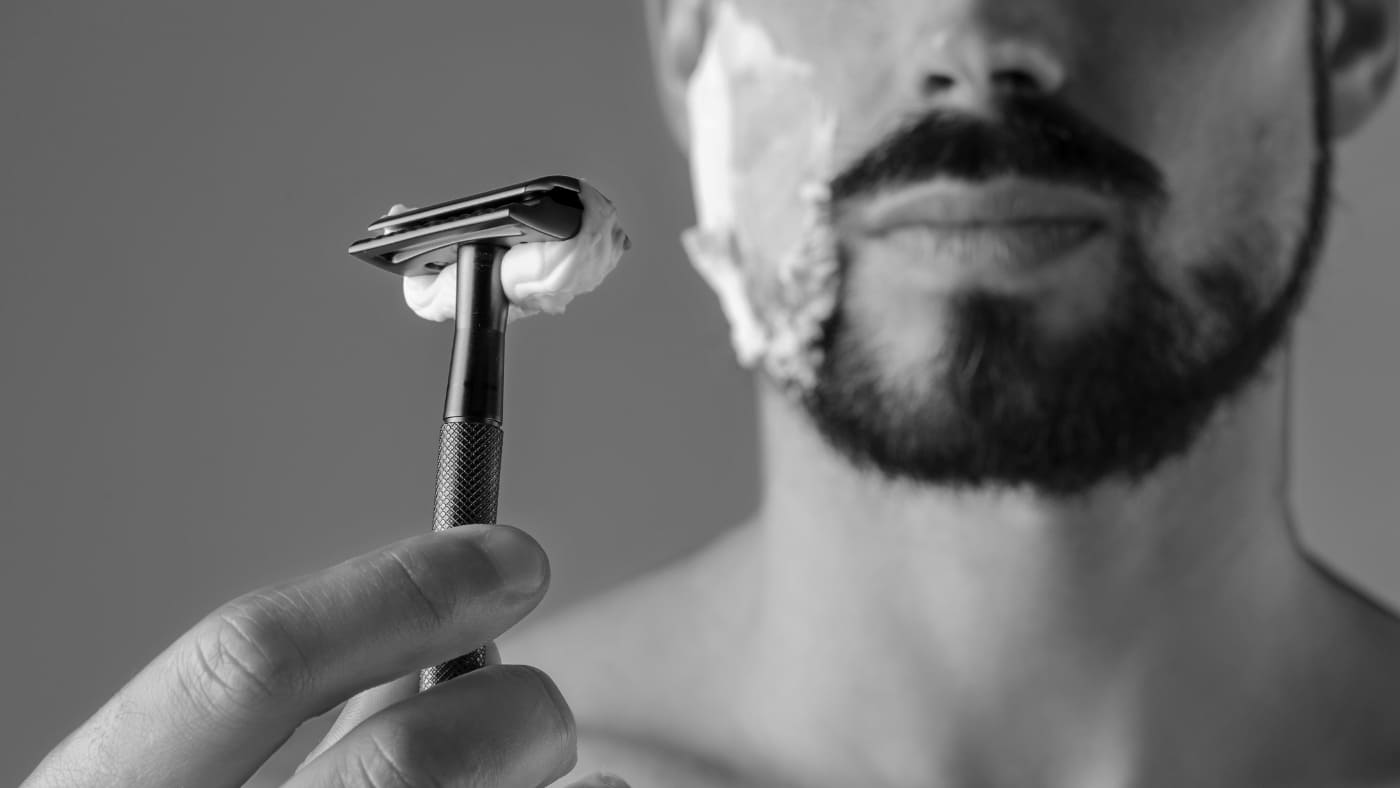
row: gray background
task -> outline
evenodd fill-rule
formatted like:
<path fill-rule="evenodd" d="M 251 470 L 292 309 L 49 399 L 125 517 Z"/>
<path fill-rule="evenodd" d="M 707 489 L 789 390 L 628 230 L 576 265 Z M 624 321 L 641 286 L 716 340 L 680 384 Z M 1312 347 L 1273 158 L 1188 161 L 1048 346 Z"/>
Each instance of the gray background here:
<path fill-rule="evenodd" d="M 397 280 L 345 256 L 344 246 L 393 201 L 423 204 L 553 171 L 588 176 L 617 202 L 637 245 L 604 289 L 575 303 L 565 318 L 527 320 L 511 329 L 506 467 L 501 519 L 530 529 L 551 553 L 556 576 L 545 612 L 688 551 L 751 510 L 758 499 L 751 383 L 731 362 L 719 309 L 682 257 L 676 237 L 692 216 L 686 174 L 653 100 L 639 8 L 626 2 L 372 3 L 10 2 L 0 5 L 0 211 L 5 273 L 0 289 L 0 612 L 6 625 L 0 674 L 6 733 L 0 741 L 0 784 L 15 784 L 49 748 L 201 614 L 243 590 L 326 565 L 428 527 L 448 331 L 413 318 L 400 303 Z M 1400 602 L 1396 403 L 1400 389 L 1393 321 L 1400 166 L 1392 152 L 1400 117 L 1395 105 L 1344 154 L 1334 246 L 1301 330 L 1295 494 L 1309 544 L 1384 599 Z M 291 750 L 308 747 L 325 719 L 301 733 Z"/>

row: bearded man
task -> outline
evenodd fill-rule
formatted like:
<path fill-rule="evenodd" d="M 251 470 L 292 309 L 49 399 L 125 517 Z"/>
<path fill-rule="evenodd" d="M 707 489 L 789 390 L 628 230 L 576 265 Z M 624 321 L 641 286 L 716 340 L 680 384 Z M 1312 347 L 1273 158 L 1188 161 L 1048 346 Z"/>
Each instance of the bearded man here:
<path fill-rule="evenodd" d="M 178 642 L 45 760 L 29 785 L 236 785 L 303 720 L 364 689 L 287 785 L 537 785 L 606 768 L 641 786 L 1303 787 L 1400 786 L 1400 628 L 1394 616 L 1337 578 L 1300 546 L 1288 502 L 1288 331 L 1318 264 L 1328 215 L 1332 146 L 1364 125 L 1391 86 L 1400 13 L 1392 0 L 653 0 L 647 6 L 663 103 L 692 164 L 699 221 L 684 245 L 729 318 L 736 352 L 758 379 L 764 497 L 758 513 L 701 552 L 512 636 L 508 656 L 549 670 L 493 665 L 415 696 L 411 672 L 502 633 L 540 601 L 549 571 L 537 544 L 505 525 L 424 535 L 322 573 L 236 600 Z M 582 785 L 621 785 L 615 777 L 576 777 Z"/>

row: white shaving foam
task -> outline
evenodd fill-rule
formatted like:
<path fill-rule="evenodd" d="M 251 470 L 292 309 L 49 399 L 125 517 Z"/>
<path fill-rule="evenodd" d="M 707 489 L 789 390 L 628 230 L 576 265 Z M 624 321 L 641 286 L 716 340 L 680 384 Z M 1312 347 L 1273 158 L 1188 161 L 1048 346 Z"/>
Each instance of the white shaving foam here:
<path fill-rule="evenodd" d="M 609 200 L 589 184 L 582 183 L 581 195 L 584 208 L 583 224 L 577 236 L 566 241 L 523 244 L 510 249 L 501 260 L 501 284 L 510 303 L 510 320 L 539 313 L 561 314 L 574 297 L 595 289 L 614 268 L 631 243 L 621 225 L 616 209 Z M 403 277 L 404 300 L 419 317 L 434 321 L 449 321 L 455 318 L 457 282 L 457 264 L 449 265 L 436 275 Z M 456 263 L 456 251 L 449 249 L 439 262 Z"/>
<path fill-rule="evenodd" d="M 761 364 L 770 377 L 790 391 L 811 390 L 821 359 L 819 341 L 824 325 L 836 308 L 839 277 L 835 239 L 830 223 L 828 192 L 836 130 L 835 117 L 817 97 L 812 66 L 781 54 L 764 28 L 743 18 L 730 2 L 715 6 L 706 44 L 687 89 L 687 107 L 690 124 L 690 160 L 698 223 L 681 238 L 695 268 L 716 293 L 731 328 L 731 340 L 740 363 L 749 368 Z M 763 278 L 762 266 L 771 266 L 774 273 Z"/>

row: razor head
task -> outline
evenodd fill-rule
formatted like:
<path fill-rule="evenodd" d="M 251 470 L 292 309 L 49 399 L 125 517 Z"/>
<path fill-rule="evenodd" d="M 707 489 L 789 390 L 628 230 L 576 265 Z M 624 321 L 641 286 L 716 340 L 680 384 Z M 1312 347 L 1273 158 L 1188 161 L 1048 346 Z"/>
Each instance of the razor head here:
<path fill-rule="evenodd" d="M 372 223 L 367 230 L 378 235 L 356 241 L 349 248 L 349 254 L 379 268 L 404 276 L 434 275 L 448 264 L 432 261 L 441 255 L 428 256 L 429 252 L 467 244 L 487 244 L 509 247 L 525 243 L 568 240 L 578 233 L 584 219 L 579 180 L 566 176 L 547 176 L 484 193 L 383 217 Z"/>

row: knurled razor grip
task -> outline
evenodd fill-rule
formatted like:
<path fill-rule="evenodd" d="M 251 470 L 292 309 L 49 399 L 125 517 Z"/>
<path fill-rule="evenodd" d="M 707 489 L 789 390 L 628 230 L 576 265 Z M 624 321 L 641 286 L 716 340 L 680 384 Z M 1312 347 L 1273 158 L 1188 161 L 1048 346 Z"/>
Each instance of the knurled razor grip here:
<path fill-rule="evenodd" d="M 451 264 L 430 253 L 455 248 L 458 268 L 454 336 L 440 440 L 433 527 L 436 532 L 464 524 L 494 524 L 496 520 L 503 438 L 504 339 L 509 305 L 501 285 L 501 261 L 509 247 L 526 243 L 566 240 L 575 236 L 582 226 L 583 210 L 578 179 L 552 175 L 489 192 L 379 218 L 367 230 L 378 235 L 354 242 L 348 253 L 377 267 L 404 276 L 434 275 Z M 421 670 L 419 691 L 486 665 L 489 643 L 445 663 Z"/>

